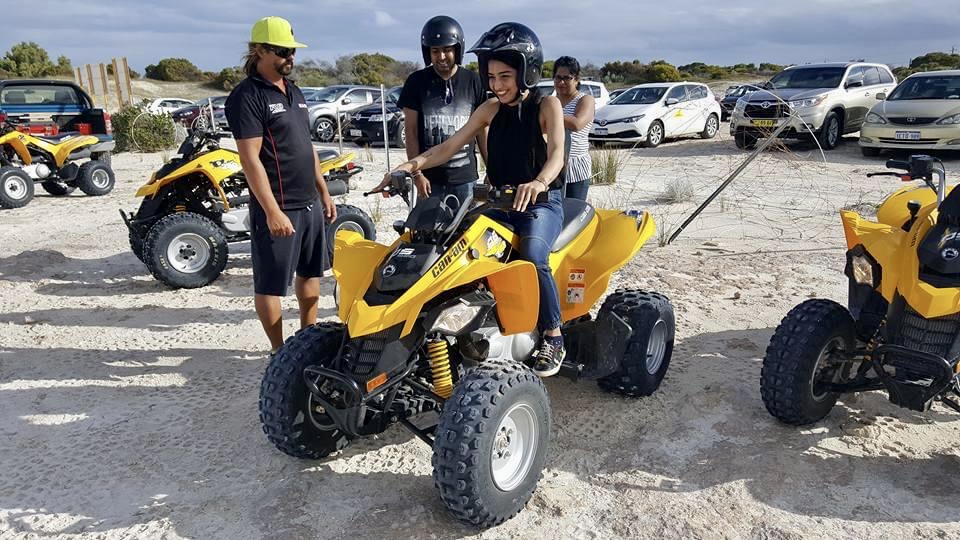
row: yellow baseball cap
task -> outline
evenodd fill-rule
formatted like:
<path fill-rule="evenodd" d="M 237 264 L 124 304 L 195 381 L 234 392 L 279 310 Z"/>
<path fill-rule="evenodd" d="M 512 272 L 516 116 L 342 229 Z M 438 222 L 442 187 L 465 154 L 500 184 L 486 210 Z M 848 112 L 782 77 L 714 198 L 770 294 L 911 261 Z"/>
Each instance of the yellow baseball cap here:
<path fill-rule="evenodd" d="M 307 45 L 295 41 L 291 25 L 286 19 L 274 16 L 269 16 L 260 19 L 252 26 L 250 42 L 255 43 L 269 44 L 279 47 L 300 48 L 307 47 Z"/>

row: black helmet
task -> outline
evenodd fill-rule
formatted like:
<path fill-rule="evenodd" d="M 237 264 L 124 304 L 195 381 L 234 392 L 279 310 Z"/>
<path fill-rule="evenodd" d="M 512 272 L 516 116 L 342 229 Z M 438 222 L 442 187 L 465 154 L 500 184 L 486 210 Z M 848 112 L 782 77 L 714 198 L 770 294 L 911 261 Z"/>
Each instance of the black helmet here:
<path fill-rule="evenodd" d="M 464 37 L 461 25 L 453 18 L 446 16 L 435 16 L 426 22 L 421 32 L 421 45 L 425 66 L 431 65 L 430 48 L 456 46 L 455 64 L 462 64 L 464 48 Z"/>
<path fill-rule="evenodd" d="M 527 89 L 535 87 L 540 79 L 544 60 L 542 47 L 539 38 L 530 28 L 522 24 L 513 22 L 500 23 L 485 33 L 469 51 L 478 55 L 478 62 L 482 79 L 487 80 L 487 62 L 491 54 L 498 53 L 506 53 L 516 55 L 520 61 L 520 72 L 518 76 L 518 85 L 521 91 Z"/>

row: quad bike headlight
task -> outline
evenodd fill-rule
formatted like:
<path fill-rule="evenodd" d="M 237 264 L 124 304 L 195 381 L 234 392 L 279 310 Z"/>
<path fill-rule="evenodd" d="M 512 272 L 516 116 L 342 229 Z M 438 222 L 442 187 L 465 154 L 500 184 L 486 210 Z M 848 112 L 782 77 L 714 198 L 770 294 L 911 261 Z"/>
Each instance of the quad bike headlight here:
<path fill-rule="evenodd" d="M 848 252 L 848 261 L 845 270 L 845 274 L 853 280 L 856 284 L 869 286 L 876 289 L 879 286 L 881 278 L 881 269 L 878 263 L 874 259 L 866 250 L 863 245 L 857 245 Z"/>
<path fill-rule="evenodd" d="M 479 314 L 484 306 L 480 305 L 471 305 L 463 303 L 459 303 L 445 309 L 440 313 L 430 331 L 438 331 L 447 334 L 456 334 L 472 322 Z"/>

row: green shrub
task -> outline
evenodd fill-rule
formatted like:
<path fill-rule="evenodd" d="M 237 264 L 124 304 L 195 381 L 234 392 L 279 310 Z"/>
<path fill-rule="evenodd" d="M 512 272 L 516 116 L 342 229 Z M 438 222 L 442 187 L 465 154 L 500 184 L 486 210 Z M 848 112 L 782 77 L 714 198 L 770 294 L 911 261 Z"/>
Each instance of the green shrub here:
<path fill-rule="evenodd" d="M 171 149 L 175 143 L 175 125 L 168 114 L 153 114 L 145 111 L 146 101 L 135 105 L 128 105 L 112 116 L 112 122 L 116 147 L 116 152 L 133 151 L 152 152 Z"/>
<path fill-rule="evenodd" d="M 207 76 L 196 66 L 190 60 L 183 58 L 166 58 L 161 60 L 155 65 L 148 65 L 145 69 L 145 76 L 151 79 L 175 82 L 202 81 L 209 80 Z"/>
<path fill-rule="evenodd" d="M 216 75 L 208 86 L 210 86 L 219 90 L 230 91 L 247 76 L 240 67 L 230 67 L 223 69 Z"/>
<path fill-rule="evenodd" d="M 616 182 L 618 174 L 625 164 L 627 157 L 627 152 L 623 150 L 613 149 L 607 150 L 596 150 L 590 151 L 593 175 L 591 179 L 591 185 L 610 185 Z"/>

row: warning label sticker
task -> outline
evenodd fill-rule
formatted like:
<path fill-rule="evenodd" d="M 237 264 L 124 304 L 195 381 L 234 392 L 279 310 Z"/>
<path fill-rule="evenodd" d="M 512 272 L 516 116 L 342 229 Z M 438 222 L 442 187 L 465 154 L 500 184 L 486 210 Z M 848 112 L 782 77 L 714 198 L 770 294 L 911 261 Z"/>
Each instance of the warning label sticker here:
<path fill-rule="evenodd" d="M 585 286 L 583 285 L 570 284 L 566 289 L 566 302 L 569 304 L 582 304 L 584 301 L 584 296 Z"/>
<path fill-rule="evenodd" d="M 569 269 L 568 277 L 568 281 L 572 283 L 584 283 L 585 277 L 585 269 L 575 269 Z"/>

